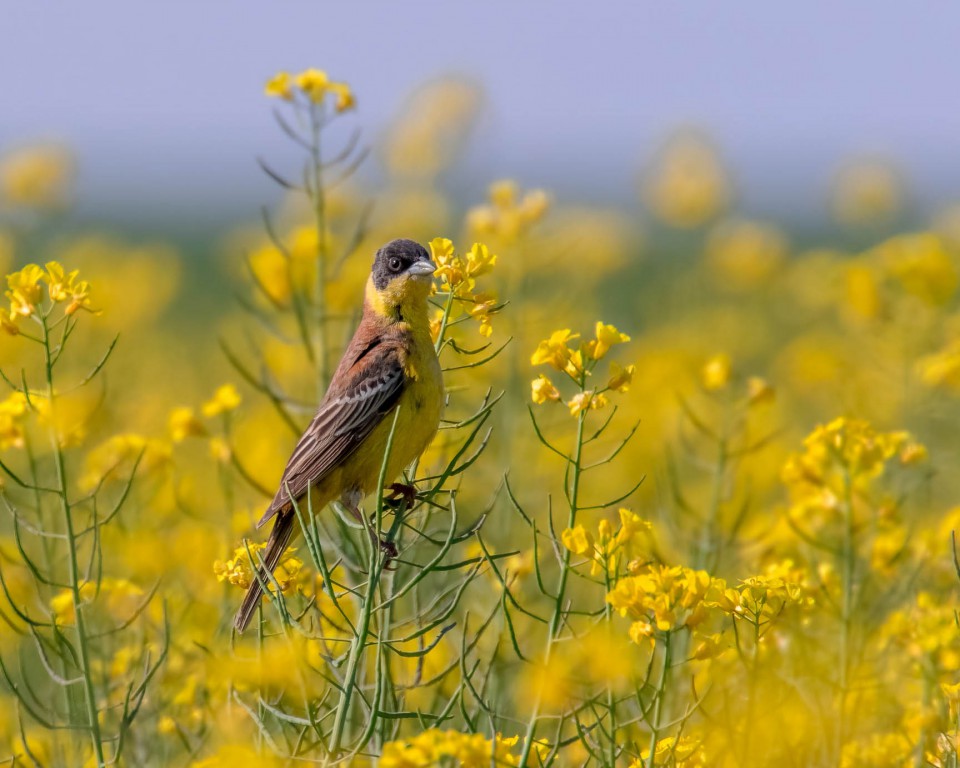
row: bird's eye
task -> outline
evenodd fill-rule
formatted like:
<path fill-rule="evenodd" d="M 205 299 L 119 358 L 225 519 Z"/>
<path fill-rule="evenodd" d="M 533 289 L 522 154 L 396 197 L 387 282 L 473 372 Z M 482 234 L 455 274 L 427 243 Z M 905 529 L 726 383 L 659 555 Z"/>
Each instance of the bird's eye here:
<path fill-rule="evenodd" d="M 392 272 L 396 272 L 400 271 L 402 264 L 401 260 L 397 257 L 393 257 L 389 260 L 388 265 Z"/>

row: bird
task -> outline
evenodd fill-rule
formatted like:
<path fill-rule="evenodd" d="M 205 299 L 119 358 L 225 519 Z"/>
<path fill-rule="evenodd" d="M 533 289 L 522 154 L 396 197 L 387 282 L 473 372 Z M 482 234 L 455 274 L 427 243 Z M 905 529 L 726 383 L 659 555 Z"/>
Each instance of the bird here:
<path fill-rule="evenodd" d="M 337 499 L 359 520 L 364 520 L 358 506 L 365 496 L 376 490 L 391 430 L 394 436 L 386 468 L 387 484 L 424 451 L 438 431 L 444 400 L 442 372 L 430 330 L 427 307 L 436 267 L 425 247 L 410 239 L 394 239 L 377 250 L 366 286 L 361 318 L 313 418 L 296 445 L 284 469 L 276 495 L 256 526 L 260 528 L 273 518 L 274 522 L 257 576 L 250 585 L 233 622 L 237 631 L 243 633 L 260 603 L 263 587 L 296 533 L 298 515 L 290 499 L 294 499 L 303 515 L 308 492 L 311 509 L 320 510 Z"/>

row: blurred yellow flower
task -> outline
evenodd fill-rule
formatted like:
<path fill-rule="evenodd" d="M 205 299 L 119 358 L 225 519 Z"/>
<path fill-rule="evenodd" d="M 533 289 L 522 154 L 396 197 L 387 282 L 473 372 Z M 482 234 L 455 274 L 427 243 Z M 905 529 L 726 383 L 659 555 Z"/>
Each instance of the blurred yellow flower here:
<path fill-rule="evenodd" d="M 747 383 L 747 397 L 749 405 L 755 405 L 772 402 L 775 397 L 775 390 L 765 379 L 758 377 L 749 377 Z"/>
<path fill-rule="evenodd" d="M 899 175 L 889 163 L 868 159 L 861 159 L 848 163 L 836 176 L 831 204 L 833 214 L 839 222 L 849 225 L 865 225 L 881 223 L 889 220 L 900 212 L 903 196 L 902 181 Z"/>
<path fill-rule="evenodd" d="M 11 320 L 29 316 L 35 313 L 42 294 L 40 283 L 45 274 L 42 268 L 34 264 L 29 264 L 18 271 L 7 275 L 8 288 L 6 295 L 10 302 L 10 314 Z"/>
<path fill-rule="evenodd" d="M 622 367 L 615 362 L 611 362 L 610 367 L 610 377 L 607 383 L 607 389 L 622 393 L 626 393 L 629 389 L 632 383 L 636 367 L 632 364 Z"/>
<path fill-rule="evenodd" d="M 707 764 L 701 741 L 687 736 L 661 738 L 657 742 L 656 751 L 651 762 L 649 749 L 642 752 L 642 759 L 633 761 L 628 768 L 654 768 L 654 766 L 670 766 L 670 768 L 706 768 Z"/>
<path fill-rule="evenodd" d="M 241 404 L 242 400 L 240 394 L 232 384 L 224 384 L 217 388 L 212 399 L 203 404 L 202 408 L 202 412 L 205 417 L 209 418 L 235 410 Z"/>
<path fill-rule="evenodd" d="M 46 272 L 42 279 L 47 283 L 49 296 L 53 302 L 71 300 L 65 311 L 68 316 L 81 309 L 90 309 L 89 295 L 90 287 L 88 281 L 78 281 L 79 270 L 73 270 L 67 274 L 61 264 L 52 260 L 45 265 Z"/>
<path fill-rule="evenodd" d="M 538 404 L 542 404 L 549 401 L 558 401 L 560 398 L 560 394 L 549 378 L 542 374 L 531 382 L 531 396 L 534 403 Z"/>
<path fill-rule="evenodd" d="M 721 287 L 744 291 L 756 289 L 771 277 L 786 260 L 788 250 L 785 236 L 776 227 L 764 223 L 740 220 L 721 223 L 711 233 L 706 246 L 706 258 L 709 266 L 715 274 L 718 283 Z"/>
<path fill-rule="evenodd" d="M 277 97 L 285 100 L 289 100 L 293 98 L 292 85 L 292 78 L 289 72 L 284 71 L 280 71 L 269 80 L 265 86 L 265 95 L 271 97 Z"/>
<path fill-rule="evenodd" d="M 22 419 L 26 412 L 27 406 L 26 396 L 19 392 L 13 392 L 0 402 L 0 451 L 11 447 L 22 448 L 24 444 L 24 435 Z"/>
<path fill-rule="evenodd" d="M 313 68 L 309 68 L 297 74 L 294 79 L 297 87 L 309 98 L 315 102 L 321 101 L 326 94 L 329 83 L 329 78 L 325 71 Z"/>
<path fill-rule="evenodd" d="M 78 486 L 85 491 L 93 490 L 108 479 L 119 482 L 127 482 L 127 476 L 119 469 L 125 465 L 131 465 L 138 460 L 138 477 L 154 474 L 169 465 L 172 452 L 169 443 L 153 439 L 149 439 L 134 433 L 114 435 L 86 454 L 85 470 L 78 481 Z"/>
<path fill-rule="evenodd" d="M 531 357 L 531 365 L 548 364 L 561 372 L 565 369 L 572 353 L 568 346 L 568 342 L 579 337 L 579 334 L 572 334 L 569 328 L 552 332 L 549 339 L 540 342 L 536 350 Z"/>
<path fill-rule="evenodd" d="M 595 327 L 595 332 L 596 336 L 595 340 L 588 340 L 584 345 L 584 351 L 586 355 L 595 360 L 599 360 L 604 357 L 612 346 L 631 341 L 630 336 L 619 331 L 615 326 L 598 321 Z"/>
<path fill-rule="evenodd" d="M 254 580 L 254 571 L 251 567 L 250 557 L 254 556 L 256 562 L 256 554 L 265 549 L 266 543 L 250 543 L 249 544 L 249 555 L 247 548 L 242 546 L 235 549 L 232 557 L 224 561 L 218 560 L 214 562 L 213 569 L 218 581 L 227 583 L 246 590 Z M 296 549 L 291 547 L 284 552 L 274 573 L 274 577 L 282 592 L 287 595 L 296 588 L 304 562 L 295 556 Z"/>
<path fill-rule="evenodd" d="M 482 735 L 430 728 L 412 737 L 385 743 L 378 763 L 381 768 L 425 768 L 429 766 L 449 764 L 461 768 L 485 768 L 492 765 L 518 766 L 518 758 L 512 752 L 520 737 L 505 738 L 498 734 L 491 740 Z"/>
<path fill-rule="evenodd" d="M 189 407 L 176 407 L 170 413 L 168 419 L 168 429 L 171 439 L 175 443 L 181 442 L 188 437 L 205 435 L 207 430 L 204 424 L 196 417 L 194 409 Z"/>
<path fill-rule="evenodd" d="M 567 403 L 571 416 L 578 416 L 585 411 L 590 410 L 598 410 L 604 408 L 608 403 L 608 398 L 603 394 L 591 390 L 574 395 Z"/>
<path fill-rule="evenodd" d="M 286 72 L 280 72 L 267 82 L 265 89 L 266 96 L 277 97 L 287 100 L 291 100 L 293 95 L 292 88 L 294 84 L 313 104 L 321 104 L 328 95 L 334 95 L 334 109 L 338 112 L 343 112 L 351 108 L 356 104 L 351 88 L 345 83 L 331 81 L 325 71 L 313 68 L 309 68 L 293 76 Z"/>
<path fill-rule="evenodd" d="M 724 354 L 716 354 L 706 362 L 701 371 L 701 382 L 704 388 L 709 391 L 716 391 L 725 388 L 728 384 L 730 380 L 732 371 L 732 365 L 729 357 Z"/>
<path fill-rule="evenodd" d="M 561 535 L 561 539 L 564 546 L 573 553 L 580 556 L 589 555 L 593 554 L 594 540 L 592 534 L 584 528 L 583 524 L 579 524 L 573 528 L 566 528 Z"/>
<path fill-rule="evenodd" d="M 513 180 L 501 180 L 492 184 L 489 189 L 489 205 L 476 206 L 468 212 L 467 223 L 471 232 L 486 237 L 494 237 L 502 244 L 511 243 L 521 236 L 534 224 L 542 219 L 549 207 L 549 199 L 546 193 L 540 189 L 531 190 L 521 196 L 518 185 Z"/>
<path fill-rule="evenodd" d="M 74 171 L 73 157 L 65 148 L 54 145 L 36 145 L 15 150 L 0 158 L 0 204 L 5 203 L 12 206 L 41 209 L 59 208 L 68 202 Z"/>
<path fill-rule="evenodd" d="M 671 226 L 687 228 L 701 226 L 719 214 L 728 204 L 731 195 L 729 182 L 725 171 L 714 148 L 705 137 L 694 131 L 683 131 L 672 137 L 663 149 L 644 185 L 646 198 L 654 213 L 663 221 Z"/>

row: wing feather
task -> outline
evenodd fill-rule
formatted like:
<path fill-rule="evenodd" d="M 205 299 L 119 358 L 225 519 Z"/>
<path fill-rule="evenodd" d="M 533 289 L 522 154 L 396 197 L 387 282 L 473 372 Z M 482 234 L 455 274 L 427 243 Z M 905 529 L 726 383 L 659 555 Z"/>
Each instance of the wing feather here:
<path fill-rule="evenodd" d="M 295 448 L 285 468 L 277 495 L 257 525 L 262 525 L 280 510 L 289 505 L 290 495 L 297 499 L 303 497 L 309 487 L 318 483 L 356 450 L 397 403 L 403 390 L 405 377 L 398 350 L 393 346 L 382 345 L 371 349 L 363 357 L 363 363 L 348 374 L 353 376 L 334 394 L 329 392 Z"/>

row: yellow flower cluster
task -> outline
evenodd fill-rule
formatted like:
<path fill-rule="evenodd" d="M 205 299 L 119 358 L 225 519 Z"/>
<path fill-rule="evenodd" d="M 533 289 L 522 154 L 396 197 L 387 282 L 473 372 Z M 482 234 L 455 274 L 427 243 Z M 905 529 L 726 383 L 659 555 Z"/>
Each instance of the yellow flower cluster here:
<path fill-rule="evenodd" d="M 929 592 L 923 591 L 917 595 L 915 603 L 891 614 L 882 628 L 882 635 L 902 650 L 918 669 L 941 676 L 940 682 L 952 681 L 955 674 L 960 668 L 960 634 L 957 627 L 954 601 L 944 602 Z"/>
<path fill-rule="evenodd" d="M 694 738 L 683 736 L 678 737 L 669 737 L 658 740 L 655 753 L 651 763 L 649 749 L 642 752 L 642 759 L 631 762 L 629 768 L 651 768 L 655 766 L 668 766 L 672 768 L 706 768 L 707 762 L 701 742 Z"/>
<path fill-rule="evenodd" d="M 813 589 L 808 583 L 805 572 L 788 559 L 770 566 L 761 574 L 743 580 L 735 587 L 726 587 L 724 580 L 716 579 L 717 595 L 708 603 L 735 618 L 744 620 L 759 627 L 775 619 L 790 605 L 809 607 L 813 605 Z"/>
<path fill-rule="evenodd" d="M 644 537 L 651 529 L 651 524 L 626 508 L 620 508 L 618 512 L 620 520 L 620 526 L 614 533 L 613 526 L 608 519 L 602 519 L 598 525 L 598 533 L 596 537 L 581 524 L 565 529 L 561 535 L 562 544 L 575 555 L 591 558 L 591 574 L 603 573 L 615 575 L 624 559 L 634 557 L 638 546 L 643 543 Z"/>
<path fill-rule="evenodd" d="M 846 271 L 846 291 L 844 308 L 849 310 L 854 316 L 867 320 L 881 320 L 895 315 L 898 308 L 905 313 L 912 313 L 917 305 L 932 308 L 942 307 L 953 297 L 960 282 L 960 275 L 944 238 L 931 232 L 922 232 L 895 236 L 879 244 L 848 265 Z"/>
<path fill-rule="evenodd" d="M 65 148 L 54 145 L 27 146 L 11 152 L 0 160 L 0 203 L 19 208 L 44 209 L 56 209 L 68 202 L 69 190 L 74 174 L 74 160 Z"/>
<path fill-rule="evenodd" d="M 729 389 L 731 382 L 735 379 L 733 366 L 729 356 L 723 353 L 719 353 L 710 357 L 700 370 L 700 381 L 703 388 L 709 392 L 719 392 Z M 765 379 L 755 376 L 747 377 L 745 401 L 748 406 L 768 403 L 774 399 L 775 395 L 774 389 Z"/>
<path fill-rule="evenodd" d="M 545 215 L 549 207 L 549 199 L 546 193 L 540 189 L 531 190 L 521 195 L 519 187 L 514 180 L 501 180 L 492 184 L 489 189 L 489 204 L 474 207 L 468 212 L 467 223 L 472 232 L 482 237 L 493 237 L 502 243 L 509 243 L 516 240 Z"/>
<path fill-rule="evenodd" d="M 712 578 L 706 571 L 692 569 L 681 566 L 650 565 L 638 574 L 621 579 L 605 599 L 623 616 L 629 616 L 635 620 L 630 629 L 630 638 L 639 645 L 643 639 L 653 643 L 656 631 L 667 633 L 683 628 L 695 628 L 706 618 L 709 601 L 725 587 L 725 583 Z"/>
<path fill-rule="evenodd" d="M 519 766 L 519 757 L 513 754 L 512 750 L 518 743 L 519 737 L 504 738 L 498 734 L 491 740 L 482 735 L 430 728 L 411 738 L 385 743 L 378 764 L 383 768 L 424 768 L 428 766 L 441 765 L 462 768 L 486 768 L 491 765 L 506 766 Z"/>
<path fill-rule="evenodd" d="M 917 364 L 917 371 L 922 382 L 929 387 L 947 387 L 954 391 L 960 391 L 960 339 L 953 339 L 940 350 L 932 354 L 922 357 Z"/>
<path fill-rule="evenodd" d="M 22 319 L 38 315 L 43 296 L 42 282 L 47 283 L 47 294 L 51 302 L 56 303 L 66 302 L 65 315 L 72 315 L 81 309 L 90 310 L 89 292 L 90 287 L 88 282 L 78 280 L 78 270 L 67 273 L 58 262 L 50 261 L 42 268 L 34 264 L 28 264 L 20 270 L 7 275 L 8 288 L 6 296 L 10 303 L 9 317 L 1 319 L 6 332 L 16 335 L 19 331 L 17 323 Z"/>
<path fill-rule="evenodd" d="M 607 392 L 625 393 L 629 390 L 635 371 L 635 365 L 622 366 L 611 361 L 607 382 L 603 387 L 586 389 L 586 378 L 592 375 L 598 361 L 605 357 L 613 346 L 630 341 L 630 337 L 618 330 L 615 326 L 598 321 L 595 327 L 595 338 L 581 341 L 577 349 L 572 349 L 569 343 L 581 337 L 567 329 L 555 330 L 549 338 L 541 341 L 531 357 L 531 365 L 548 365 L 563 373 L 582 389 L 565 403 L 574 417 L 589 410 L 601 409 L 608 404 Z M 561 392 L 546 375 L 541 374 L 531 382 L 531 400 L 537 404 L 561 400 Z"/>
<path fill-rule="evenodd" d="M 11 447 L 20 448 L 24 446 L 24 434 L 22 424 L 22 418 L 26 412 L 27 404 L 26 396 L 19 392 L 13 392 L 4 400 L 0 402 L 0 450 Z"/>
<path fill-rule="evenodd" d="M 343 82 L 330 81 L 326 71 L 310 68 L 294 75 L 285 71 L 278 72 L 265 84 L 265 95 L 288 101 L 294 100 L 296 90 L 303 94 L 311 103 L 322 104 L 328 95 L 334 97 L 334 108 L 339 113 L 349 110 L 355 106 L 355 98 L 349 85 Z"/>
<path fill-rule="evenodd" d="M 266 543 L 249 543 L 249 555 L 246 546 L 235 549 L 232 557 L 226 561 L 216 560 L 213 567 L 217 580 L 245 589 L 249 588 L 255 579 L 254 571 L 251 567 L 250 557 L 266 548 Z M 289 594 L 297 587 L 303 567 L 303 561 L 295 556 L 295 549 L 291 547 L 284 552 L 273 575 L 283 594 Z"/>
<path fill-rule="evenodd" d="M 465 254 L 458 255 L 451 240 L 444 238 L 434 238 L 429 244 L 432 257 L 437 267 L 436 277 L 441 281 L 440 290 L 458 301 L 464 309 L 466 315 L 478 321 L 480 334 L 488 338 L 492 333 L 491 316 L 499 309 L 496 296 L 490 291 L 476 292 L 476 279 L 492 271 L 497 262 L 497 255 L 492 253 L 486 245 L 476 241 Z M 438 309 L 430 322 L 435 340 L 445 319 L 449 323 L 449 311 Z"/>
<path fill-rule="evenodd" d="M 826 425 L 819 426 L 804 440 L 804 450 L 789 457 L 781 473 L 781 479 L 787 486 L 792 497 L 791 518 L 818 526 L 842 512 L 845 504 L 853 504 L 865 497 L 873 481 L 883 474 L 888 463 L 895 458 L 903 465 L 912 465 L 926 458 L 926 449 L 906 432 L 877 433 L 865 420 L 838 418 Z"/>
<path fill-rule="evenodd" d="M 855 226 L 881 223 L 888 220 L 901 210 L 903 198 L 903 187 L 901 178 L 890 164 L 872 159 L 861 159 L 844 166 L 836 177 L 831 205 L 835 218 L 842 223 Z"/>
<path fill-rule="evenodd" d="M 131 465 L 139 459 L 138 470 L 138 478 L 159 472 L 169 466 L 172 452 L 169 444 L 163 441 L 144 437 L 133 432 L 115 435 L 87 453 L 84 471 L 78 481 L 79 488 L 85 491 L 93 490 L 108 479 L 126 483 L 127 477 L 120 469 Z"/>
<path fill-rule="evenodd" d="M 695 227 L 700 226 L 712 219 L 727 206 L 730 196 L 730 187 L 726 173 L 713 147 L 704 137 L 692 132 L 684 132 L 676 136 L 667 144 L 645 186 L 647 200 L 656 215 L 666 223 L 675 227 Z"/>
<path fill-rule="evenodd" d="M 106 577 L 100 580 L 99 587 L 93 582 L 84 582 L 79 589 L 81 603 L 87 603 L 99 598 L 108 614 L 117 622 L 128 621 L 140 607 L 144 597 L 144 590 L 126 579 Z M 54 619 L 60 624 L 71 624 L 76 620 L 71 589 L 63 589 L 50 600 L 50 607 Z"/>

